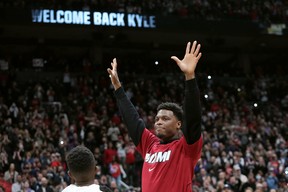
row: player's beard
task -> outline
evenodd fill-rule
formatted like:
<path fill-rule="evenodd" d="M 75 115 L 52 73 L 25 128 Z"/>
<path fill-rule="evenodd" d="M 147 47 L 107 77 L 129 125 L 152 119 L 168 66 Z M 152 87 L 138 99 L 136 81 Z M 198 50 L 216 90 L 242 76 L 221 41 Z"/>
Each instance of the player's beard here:
<path fill-rule="evenodd" d="M 161 139 L 165 137 L 165 135 L 160 133 L 156 133 L 156 136 Z"/>

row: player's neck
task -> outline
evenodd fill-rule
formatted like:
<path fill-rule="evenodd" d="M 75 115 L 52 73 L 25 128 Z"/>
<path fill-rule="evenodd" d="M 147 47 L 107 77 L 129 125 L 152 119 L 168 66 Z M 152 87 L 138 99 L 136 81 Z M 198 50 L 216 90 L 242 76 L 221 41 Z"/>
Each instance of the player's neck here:
<path fill-rule="evenodd" d="M 94 180 L 90 180 L 92 181 L 76 181 L 75 184 L 77 186 L 88 186 L 94 184 Z"/>
<path fill-rule="evenodd" d="M 169 138 L 165 138 L 161 139 L 160 143 L 162 144 L 166 144 L 172 142 L 172 141 L 180 139 L 179 135 L 177 134 L 176 133 L 173 137 Z"/>

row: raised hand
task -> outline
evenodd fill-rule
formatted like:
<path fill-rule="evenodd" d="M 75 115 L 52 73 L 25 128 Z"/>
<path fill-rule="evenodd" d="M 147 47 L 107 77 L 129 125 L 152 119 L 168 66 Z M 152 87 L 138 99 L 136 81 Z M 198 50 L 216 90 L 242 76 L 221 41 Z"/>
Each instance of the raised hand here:
<path fill-rule="evenodd" d="M 114 90 L 116 90 L 121 87 L 121 84 L 118 76 L 117 67 L 117 61 L 115 57 L 111 63 L 112 69 L 108 68 L 107 67 L 107 71 L 111 80 L 111 82 L 114 88 Z"/>
<path fill-rule="evenodd" d="M 195 69 L 200 58 L 201 58 L 202 54 L 200 51 L 199 53 L 201 45 L 199 43 L 197 46 L 197 41 L 194 41 L 191 47 L 191 42 L 188 42 L 186 47 L 186 51 L 183 59 L 181 60 L 177 58 L 179 57 L 173 56 L 171 57 L 176 63 L 184 74 L 186 79 L 187 80 L 195 78 Z"/>

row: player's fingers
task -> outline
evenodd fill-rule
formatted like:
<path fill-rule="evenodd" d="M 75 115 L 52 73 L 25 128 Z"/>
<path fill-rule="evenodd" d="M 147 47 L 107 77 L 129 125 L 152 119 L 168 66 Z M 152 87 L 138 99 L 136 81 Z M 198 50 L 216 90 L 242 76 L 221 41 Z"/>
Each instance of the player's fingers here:
<path fill-rule="evenodd" d="M 115 57 L 113 60 L 113 70 L 117 70 L 117 61 Z"/>
<path fill-rule="evenodd" d="M 109 68 L 107 68 L 107 71 L 110 76 L 112 74 L 112 70 Z"/>
<path fill-rule="evenodd" d="M 188 42 L 186 48 L 186 52 L 184 53 L 189 54 L 190 52 L 191 42 Z"/>
<path fill-rule="evenodd" d="M 178 58 L 179 57 L 173 56 L 170 58 L 173 60 L 178 64 L 181 62 Z"/>
<path fill-rule="evenodd" d="M 190 53 L 192 53 L 193 54 L 195 50 L 197 42 L 198 41 L 194 41 L 192 45 Z"/>
<path fill-rule="evenodd" d="M 201 52 L 197 55 L 196 59 L 199 60 L 201 58 L 202 54 Z"/>
<path fill-rule="evenodd" d="M 198 56 L 198 54 L 200 50 L 201 46 L 201 44 L 198 44 L 196 49 L 194 53 L 194 55 Z"/>

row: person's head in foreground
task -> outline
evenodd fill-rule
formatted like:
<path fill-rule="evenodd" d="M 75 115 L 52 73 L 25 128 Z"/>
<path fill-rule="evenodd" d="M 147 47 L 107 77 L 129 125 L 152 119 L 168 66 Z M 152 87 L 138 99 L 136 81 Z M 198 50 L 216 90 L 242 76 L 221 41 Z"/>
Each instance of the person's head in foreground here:
<path fill-rule="evenodd" d="M 167 142 L 179 138 L 181 133 L 180 128 L 181 130 L 181 124 L 183 116 L 183 111 L 181 107 L 177 104 L 175 103 L 168 102 L 160 104 L 157 108 L 157 114 L 155 118 L 155 125 L 154 123 L 155 128 L 155 132 L 158 138 L 159 137 L 163 142 Z"/>
<path fill-rule="evenodd" d="M 84 186 L 94 184 L 95 175 L 97 170 L 96 165 L 96 163 L 93 154 L 87 147 L 81 146 L 77 146 L 68 152 L 67 157 L 66 155 L 66 160 L 69 171 L 69 175 L 74 182 L 75 180 L 75 184 L 79 186 Z"/>

